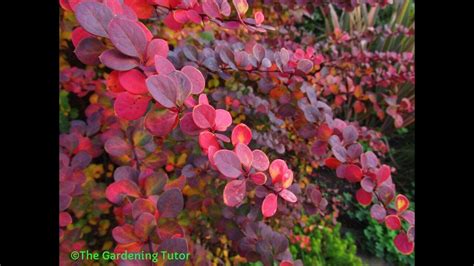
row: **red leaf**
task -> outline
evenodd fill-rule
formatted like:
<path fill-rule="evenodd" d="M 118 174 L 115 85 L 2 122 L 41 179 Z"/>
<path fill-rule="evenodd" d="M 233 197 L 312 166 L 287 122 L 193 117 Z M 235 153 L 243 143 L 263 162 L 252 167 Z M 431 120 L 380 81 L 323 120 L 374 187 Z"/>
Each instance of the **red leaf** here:
<path fill-rule="evenodd" d="M 334 169 L 339 168 L 337 167 L 341 164 L 340 161 L 333 157 L 332 157 L 325 159 L 325 166 L 329 167 L 330 169 Z"/>
<path fill-rule="evenodd" d="M 240 161 L 236 154 L 232 151 L 228 150 L 220 150 L 215 153 L 214 157 L 214 161 L 219 172 L 225 176 L 231 178 L 236 178 L 240 176 L 242 174 L 242 170 Z"/>
<path fill-rule="evenodd" d="M 245 197 L 246 189 L 246 181 L 244 180 L 233 180 L 229 182 L 225 186 L 223 194 L 224 203 L 228 206 L 231 207 L 239 206 L 237 205 L 241 204 Z"/>
<path fill-rule="evenodd" d="M 269 172 L 272 179 L 272 182 L 273 184 L 278 183 L 283 181 L 283 177 L 288 170 L 288 166 L 287 166 L 286 162 L 280 159 L 273 160 L 269 167 Z"/>
<path fill-rule="evenodd" d="M 250 148 L 246 145 L 242 143 L 237 143 L 237 144 L 234 149 L 234 151 L 239 159 L 241 163 L 245 168 L 248 172 L 248 169 L 249 171 L 253 161 L 253 154 Z"/>
<path fill-rule="evenodd" d="M 152 135 L 160 137 L 164 137 L 168 135 L 176 126 L 178 122 L 178 112 L 170 109 L 157 109 L 155 110 L 149 111 L 145 117 L 144 125 Z"/>
<path fill-rule="evenodd" d="M 396 215 L 389 215 L 385 217 L 385 223 L 387 228 L 391 230 L 397 230 L 401 228 L 401 223 L 400 218 Z"/>
<path fill-rule="evenodd" d="M 134 69 L 124 72 L 120 72 L 119 77 L 120 84 L 121 84 L 124 89 L 133 94 L 143 94 L 148 93 L 148 90 L 145 83 L 145 75 L 141 72 L 139 70 Z"/>
<path fill-rule="evenodd" d="M 124 90 L 124 89 L 120 84 L 119 80 L 118 79 L 119 72 L 114 70 L 107 76 L 106 81 L 106 85 L 109 90 L 116 93 L 123 92 Z"/>
<path fill-rule="evenodd" d="M 144 32 L 137 22 L 128 19 L 116 17 L 111 20 L 108 26 L 108 33 L 112 42 L 117 49 L 126 55 L 134 57 L 143 58 L 145 54 L 146 50 L 147 43 L 147 38 Z"/>
<path fill-rule="evenodd" d="M 279 192 L 279 195 L 285 200 L 289 202 L 294 203 L 297 201 L 297 197 L 294 194 L 294 193 L 289 190 L 285 189 L 283 189 L 283 190 Z"/>
<path fill-rule="evenodd" d="M 294 265 L 293 262 L 286 260 L 282 261 L 279 265 L 280 266 L 292 266 Z"/>
<path fill-rule="evenodd" d="M 119 93 L 114 103 L 114 110 L 118 117 L 127 120 L 135 120 L 143 116 L 147 109 L 151 97 L 139 95 L 134 95 L 127 92 L 123 92 Z"/>
<path fill-rule="evenodd" d="M 390 177 L 391 173 L 390 167 L 387 165 L 382 165 L 379 169 L 376 174 L 377 178 L 377 184 L 378 186 L 382 184 L 384 182 Z"/>
<path fill-rule="evenodd" d="M 395 237 L 394 242 L 394 244 L 398 251 L 405 255 L 409 255 L 413 252 L 414 248 L 414 243 L 409 241 L 407 234 L 403 232 L 401 232 Z"/>
<path fill-rule="evenodd" d="M 267 175 L 265 173 L 261 172 L 257 172 L 250 175 L 250 179 L 257 185 L 262 185 L 266 183 L 267 179 Z"/>
<path fill-rule="evenodd" d="M 196 125 L 200 128 L 202 129 L 206 129 L 213 128 L 215 124 L 216 115 L 216 111 L 212 106 L 203 104 L 199 104 L 195 106 L 194 107 L 192 113 L 193 120 Z"/>
<path fill-rule="evenodd" d="M 124 0 L 124 3 L 133 9 L 139 19 L 147 19 L 151 17 L 155 8 L 152 5 L 148 4 L 147 0 Z"/>
<path fill-rule="evenodd" d="M 137 185 L 133 182 L 127 179 L 123 179 L 113 183 L 107 187 L 105 192 L 107 199 L 113 203 L 118 204 L 120 204 L 126 196 L 134 197 L 137 198 L 141 196 L 140 190 Z"/>
<path fill-rule="evenodd" d="M 267 195 L 263 201 L 261 209 L 262 213 L 264 217 L 269 217 L 273 216 L 276 212 L 277 208 L 277 201 L 278 197 L 273 193 L 271 193 Z"/>
<path fill-rule="evenodd" d="M 208 131 L 202 131 L 199 135 L 199 144 L 204 153 L 206 153 L 210 146 L 217 148 L 215 149 L 220 149 L 220 146 L 215 135 L 212 133 Z"/>
<path fill-rule="evenodd" d="M 356 193 L 356 198 L 359 203 L 364 206 L 369 206 L 372 201 L 372 193 L 369 193 L 362 189 L 358 189 Z"/>
<path fill-rule="evenodd" d="M 402 195 L 403 194 L 398 194 L 395 199 L 395 206 L 397 210 L 398 213 L 401 213 L 408 209 L 410 203 L 406 196 Z"/>
<path fill-rule="evenodd" d="M 257 149 L 253 151 L 253 160 L 252 164 L 253 168 L 254 168 L 259 171 L 265 171 L 268 169 L 269 165 L 269 160 L 267 156 L 263 151 Z"/>
<path fill-rule="evenodd" d="M 154 215 L 144 212 L 146 213 L 142 213 L 134 223 L 134 234 L 143 242 L 147 241 L 149 236 L 153 231 L 155 228 L 157 224 Z"/>
<path fill-rule="evenodd" d="M 174 17 L 172 12 L 170 12 L 165 18 L 163 22 L 169 28 L 175 31 L 178 31 L 182 29 L 183 26 L 184 25 L 176 21 Z"/>
<path fill-rule="evenodd" d="M 71 39 L 74 46 L 77 47 L 77 46 L 81 40 L 86 38 L 88 37 L 92 37 L 93 35 L 88 32 L 83 28 L 79 26 L 74 29 L 71 34 Z"/>
<path fill-rule="evenodd" d="M 59 223 L 60 227 L 65 227 L 70 224 L 72 223 L 72 219 L 71 215 L 67 212 L 60 212 L 59 215 Z"/>
<path fill-rule="evenodd" d="M 247 125 L 240 123 L 242 124 L 238 124 L 233 130 L 231 136 L 232 143 L 234 146 L 238 143 L 243 143 L 247 145 L 250 143 L 252 137 L 252 133 L 250 129 Z"/>
<path fill-rule="evenodd" d="M 361 179 L 363 175 L 362 171 L 359 166 L 352 164 L 350 164 L 345 167 L 344 177 L 350 182 L 355 183 L 361 181 Z"/>

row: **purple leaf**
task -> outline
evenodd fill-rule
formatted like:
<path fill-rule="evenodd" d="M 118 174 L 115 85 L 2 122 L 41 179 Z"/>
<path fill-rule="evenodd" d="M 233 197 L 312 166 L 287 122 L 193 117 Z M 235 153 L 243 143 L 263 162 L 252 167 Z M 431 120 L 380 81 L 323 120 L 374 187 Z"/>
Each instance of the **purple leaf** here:
<path fill-rule="evenodd" d="M 94 37 L 89 37 L 81 40 L 75 49 L 74 52 L 78 58 L 81 62 L 87 65 L 95 65 L 99 64 L 99 55 L 106 49 L 104 44 L 101 41 Z"/>
<path fill-rule="evenodd" d="M 236 154 L 232 151 L 228 150 L 218 150 L 214 155 L 214 161 L 220 173 L 221 173 L 225 176 L 231 178 L 236 178 L 242 174 L 242 170 L 240 161 Z"/>
<path fill-rule="evenodd" d="M 82 27 L 90 33 L 96 35 L 103 37 L 108 37 L 107 30 L 109 24 L 113 17 L 111 10 L 102 3 L 94 2 L 82 2 L 76 6 L 75 11 L 76 18 Z"/>
<path fill-rule="evenodd" d="M 120 71 L 126 71 L 134 68 L 138 66 L 139 65 L 139 61 L 135 58 L 127 56 L 115 49 L 111 49 L 103 52 L 99 57 L 100 61 L 106 66 L 112 69 Z"/>
<path fill-rule="evenodd" d="M 174 188 L 166 191 L 160 196 L 157 203 L 157 207 L 161 217 L 166 218 L 175 218 L 180 213 L 183 208 L 184 204 L 184 200 L 181 192 L 178 188 Z"/>
<path fill-rule="evenodd" d="M 123 53 L 129 56 L 137 57 L 142 58 L 146 52 L 147 42 L 146 36 L 144 32 L 138 24 L 134 21 L 122 18 L 116 18 L 112 19 L 108 27 L 108 34 L 110 35 L 110 39 L 117 49 Z"/>

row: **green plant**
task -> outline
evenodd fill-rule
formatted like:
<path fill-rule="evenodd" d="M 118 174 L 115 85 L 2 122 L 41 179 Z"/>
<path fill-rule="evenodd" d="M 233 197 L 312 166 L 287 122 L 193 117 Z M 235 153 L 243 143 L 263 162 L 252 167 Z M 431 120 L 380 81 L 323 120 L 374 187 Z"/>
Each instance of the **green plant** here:
<path fill-rule="evenodd" d="M 343 199 L 351 205 L 346 214 L 350 219 L 358 222 L 360 227 L 363 228 L 362 234 L 358 240 L 363 251 L 367 252 L 390 263 L 397 265 L 414 265 L 415 252 L 414 252 L 408 256 L 401 255 L 396 249 L 392 240 L 396 235 L 396 231 L 390 230 L 383 224 L 381 224 L 376 221 L 371 219 L 366 219 L 370 212 L 368 208 L 365 208 L 357 204 L 350 203 L 352 196 L 348 193 L 343 193 Z M 412 206 L 414 207 L 414 202 L 412 202 Z"/>
<path fill-rule="evenodd" d="M 333 226 L 324 221 L 321 221 L 315 224 L 314 223 L 315 216 L 312 216 L 309 220 L 307 227 L 303 228 L 297 225 L 294 230 L 294 234 L 291 239 L 290 251 L 295 259 L 300 259 L 303 263 L 303 265 L 362 265 L 362 261 L 356 254 L 357 249 L 355 243 L 351 234 L 340 235 L 341 224 L 339 223 Z"/>

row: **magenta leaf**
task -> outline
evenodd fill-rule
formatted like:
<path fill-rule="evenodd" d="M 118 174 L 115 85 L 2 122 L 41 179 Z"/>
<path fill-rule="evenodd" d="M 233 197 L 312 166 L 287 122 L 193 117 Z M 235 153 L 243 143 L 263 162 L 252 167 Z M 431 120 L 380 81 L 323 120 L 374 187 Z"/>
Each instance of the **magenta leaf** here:
<path fill-rule="evenodd" d="M 216 115 L 216 111 L 212 106 L 204 104 L 201 104 L 194 106 L 192 113 L 193 120 L 196 125 L 200 128 L 202 129 L 206 129 L 214 127 L 215 123 Z"/>
<path fill-rule="evenodd" d="M 139 64 L 138 60 L 135 58 L 127 56 L 115 49 L 109 49 L 111 50 L 104 51 L 99 57 L 100 61 L 106 66 L 114 70 L 122 71 L 126 71 L 134 68 L 138 66 Z"/>
<path fill-rule="evenodd" d="M 127 196 L 134 197 L 136 198 L 141 196 L 141 194 L 139 188 L 136 183 L 128 179 L 124 179 L 117 181 L 108 186 L 105 192 L 106 196 L 107 199 L 111 202 L 116 204 L 120 204 L 124 199 Z"/>
<path fill-rule="evenodd" d="M 269 217 L 273 216 L 276 212 L 277 208 L 277 201 L 278 197 L 273 193 L 269 193 L 264 199 L 262 203 L 261 210 L 264 217 Z"/>
<path fill-rule="evenodd" d="M 219 172 L 225 176 L 231 178 L 235 178 L 239 177 L 242 173 L 242 170 L 240 161 L 236 154 L 232 151 L 228 150 L 220 150 L 215 153 L 214 157 L 214 161 Z"/>
<path fill-rule="evenodd" d="M 159 198 L 157 203 L 157 207 L 160 215 L 160 217 L 167 218 L 176 218 L 183 208 L 184 204 L 184 200 L 181 191 L 177 188 L 173 188 L 164 192 Z"/>
<path fill-rule="evenodd" d="M 108 33 L 112 42 L 118 50 L 125 54 L 129 56 L 135 57 L 142 58 L 145 54 L 147 43 L 146 35 L 141 28 L 136 22 L 127 19 L 121 18 L 116 17 L 111 20 L 108 26 Z"/>
<path fill-rule="evenodd" d="M 245 197 L 246 191 L 246 181 L 244 180 L 232 180 L 226 184 L 223 194 L 224 203 L 229 207 L 233 207 L 237 206 L 241 204 Z"/>
<path fill-rule="evenodd" d="M 101 3 L 95 2 L 82 2 L 75 7 L 75 15 L 77 20 L 85 30 L 86 29 L 89 33 L 103 37 L 108 37 L 107 30 L 109 24 L 113 17 L 113 15 L 111 11 L 108 7 Z"/>
<path fill-rule="evenodd" d="M 95 65 L 99 64 L 99 57 L 104 50 L 105 50 L 105 46 L 101 41 L 94 37 L 88 37 L 83 39 L 82 39 L 78 44 L 74 52 L 80 61 L 85 64 L 90 65 Z"/>

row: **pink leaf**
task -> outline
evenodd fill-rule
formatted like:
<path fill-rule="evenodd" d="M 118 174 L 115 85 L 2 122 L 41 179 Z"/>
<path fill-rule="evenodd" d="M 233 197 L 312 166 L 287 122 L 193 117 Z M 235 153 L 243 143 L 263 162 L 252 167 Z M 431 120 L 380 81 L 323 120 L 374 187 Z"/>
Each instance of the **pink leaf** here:
<path fill-rule="evenodd" d="M 267 179 L 267 175 L 263 172 L 257 172 L 250 175 L 250 179 L 257 185 L 262 185 L 266 183 Z"/>
<path fill-rule="evenodd" d="M 246 191 L 246 181 L 244 180 L 233 180 L 228 183 L 225 186 L 223 194 L 224 202 L 227 206 L 232 207 L 238 206 L 244 200 Z"/>
<path fill-rule="evenodd" d="M 253 154 L 250 148 L 246 145 L 242 143 L 237 143 L 237 144 L 234 149 L 235 154 L 236 154 L 240 161 L 247 171 L 250 170 L 253 160 Z"/>
<path fill-rule="evenodd" d="M 205 81 L 204 77 L 200 71 L 194 67 L 190 66 L 184 66 L 181 70 L 189 79 L 190 80 L 192 85 L 192 89 L 191 90 L 192 94 L 200 94 L 204 89 L 205 85 Z"/>
<path fill-rule="evenodd" d="M 228 111 L 221 109 L 217 109 L 216 111 L 215 126 L 215 130 L 218 131 L 226 131 L 228 127 L 232 124 L 232 119 L 231 115 Z"/>
<path fill-rule="evenodd" d="M 279 192 L 279 195 L 285 200 L 289 202 L 294 203 L 297 201 L 297 197 L 294 194 L 294 193 L 287 189 L 283 189 L 283 190 Z"/>
<path fill-rule="evenodd" d="M 263 151 L 257 149 L 253 151 L 253 160 L 252 165 L 256 170 L 261 171 L 265 171 L 268 169 L 269 165 L 269 160 L 267 156 Z"/>
<path fill-rule="evenodd" d="M 202 131 L 199 135 L 199 144 L 201 148 L 204 152 L 208 151 L 209 147 L 213 146 L 214 147 L 217 149 L 220 149 L 220 146 L 215 135 L 212 133 L 208 131 Z"/>
<path fill-rule="evenodd" d="M 239 177 L 242 173 L 242 170 L 240 161 L 236 154 L 232 151 L 228 150 L 220 150 L 215 153 L 214 157 L 214 161 L 219 172 L 223 174 L 225 176 L 231 178 L 235 178 Z"/>
<path fill-rule="evenodd" d="M 169 50 L 168 44 L 165 40 L 161 39 L 153 39 L 152 41 L 148 43 L 147 50 L 147 65 L 153 65 L 155 61 L 155 56 L 158 55 L 163 57 L 166 58 L 168 54 Z"/>
<path fill-rule="evenodd" d="M 176 70 L 174 66 L 168 59 L 163 56 L 159 55 L 155 55 L 154 59 L 156 71 L 160 74 L 169 74 L 172 72 Z"/>
<path fill-rule="evenodd" d="M 213 128 L 215 124 L 216 115 L 216 111 L 212 106 L 208 105 L 199 104 L 199 105 L 194 106 L 192 113 L 194 123 L 200 128 L 205 129 Z"/>
<path fill-rule="evenodd" d="M 250 129 L 247 125 L 240 123 L 242 124 L 238 124 L 233 130 L 231 136 L 232 143 L 234 146 L 238 143 L 243 143 L 247 145 L 250 143 L 252 137 L 252 133 Z"/>
<path fill-rule="evenodd" d="M 267 195 L 263 201 L 262 204 L 261 210 L 264 217 L 269 217 L 273 216 L 276 212 L 277 208 L 277 201 L 278 197 L 273 193 L 271 193 Z"/>

